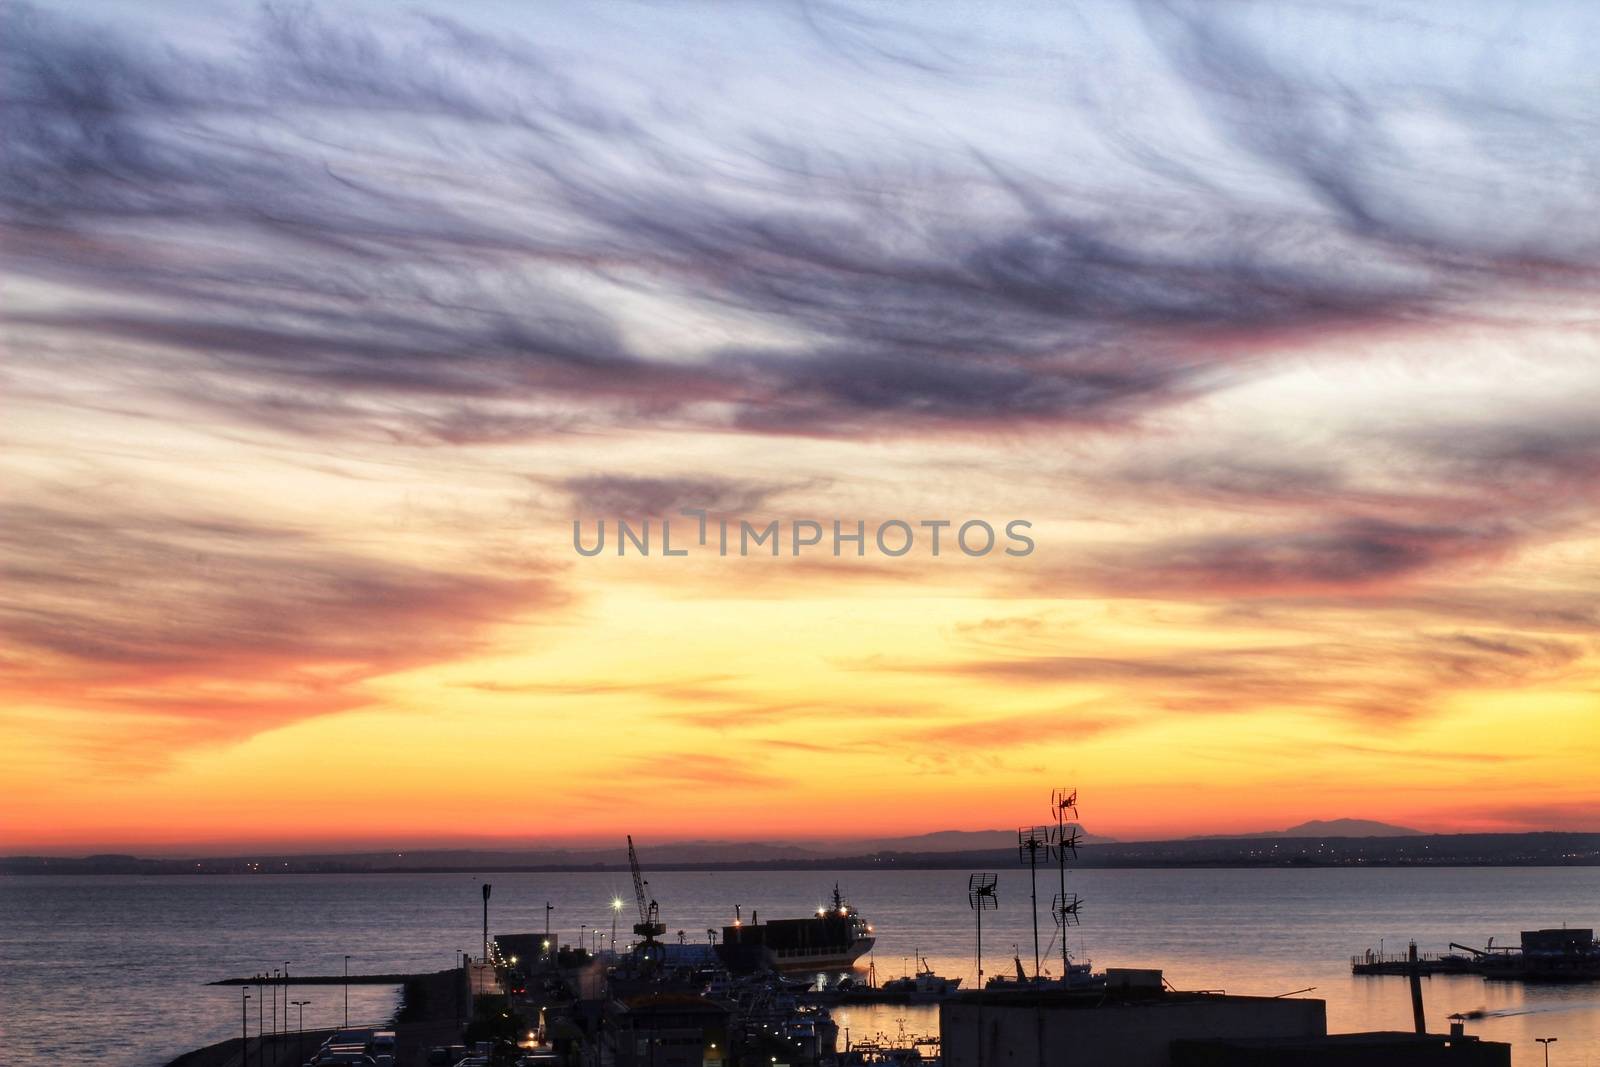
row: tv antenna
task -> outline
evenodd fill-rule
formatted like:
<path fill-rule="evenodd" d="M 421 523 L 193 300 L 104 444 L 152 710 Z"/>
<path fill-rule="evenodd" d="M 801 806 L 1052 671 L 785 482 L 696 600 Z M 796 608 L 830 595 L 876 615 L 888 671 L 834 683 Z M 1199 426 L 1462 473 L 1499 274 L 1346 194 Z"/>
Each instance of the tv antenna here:
<path fill-rule="evenodd" d="M 1037 866 L 1042 855 L 1048 861 L 1053 849 L 1049 827 L 1033 826 L 1018 828 L 1018 840 L 1019 862 L 1028 866 L 1030 873 L 1030 895 L 1032 910 L 1034 959 L 1035 963 L 1034 973 L 1035 981 L 1040 977 L 1040 962 L 1039 931 L 1037 912 Z"/>
<path fill-rule="evenodd" d="M 1083 901 L 1076 893 L 1066 895 L 1056 895 L 1052 903 L 1052 908 L 1056 916 L 1057 925 L 1062 927 L 1064 937 L 1066 927 L 1080 925 L 1079 914 Z"/>
<path fill-rule="evenodd" d="M 1059 891 L 1052 902 L 1052 910 L 1056 924 L 1061 928 L 1062 978 L 1063 989 L 1067 987 L 1070 975 L 1070 954 L 1066 933 L 1069 926 L 1078 925 L 1081 901 L 1076 894 L 1068 894 L 1066 886 L 1066 866 L 1069 860 L 1076 860 L 1078 844 L 1081 840 L 1080 828 L 1068 816 L 1075 821 L 1078 817 L 1076 788 L 1060 787 L 1052 791 L 1051 804 L 1056 825 L 1050 832 L 1050 843 L 1057 859 L 1059 876 Z"/>
<path fill-rule="evenodd" d="M 976 948 L 977 984 L 979 989 L 983 989 L 982 946 L 982 915 L 984 911 L 996 909 L 998 905 L 997 892 L 997 875 L 992 873 L 975 873 L 969 876 L 968 891 L 969 907 L 974 911 L 976 919 Z"/>

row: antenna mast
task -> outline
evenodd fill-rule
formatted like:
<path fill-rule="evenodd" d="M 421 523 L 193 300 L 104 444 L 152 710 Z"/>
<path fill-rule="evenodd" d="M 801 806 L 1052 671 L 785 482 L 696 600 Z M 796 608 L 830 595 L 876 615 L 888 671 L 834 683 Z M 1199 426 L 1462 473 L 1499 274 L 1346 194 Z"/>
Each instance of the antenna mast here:
<path fill-rule="evenodd" d="M 997 909 L 998 902 L 996 893 L 997 875 L 992 873 L 976 873 L 969 876 L 968 893 L 969 907 L 975 912 L 977 928 L 976 947 L 977 971 L 977 983 L 975 995 L 977 1002 L 978 1019 L 977 1036 L 978 1044 L 976 1061 L 977 1067 L 983 1067 L 983 1043 L 984 1039 L 983 1008 L 984 987 L 982 961 L 982 915 L 985 910 Z"/>
<path fill-rule="evenodd" d="M 1041 853 L 1048 859 L 1052 851 L 1049 828 L 1035 826 L 1018 828 L 1019 861 L 1030 868 L 1030 893 L 1032 908 L 1033 944 L 1035 964 L 1034 979 L 1038 980 L 1041 968 L 1037 906 L 1037 866 Z"/>
<path fill-rule="evenodd" d="M 990 873 L 976 873 L 969 876 L 968 896 L 969 906 L 975 913 L 977 926 L 976 955 L 978 989 L 983 989 L 982 946 L 981 938 L 982 914 L 985 910 L 994 910 L 998 904 L 996 892 L 997 875 Z"/>
<path fill-rule="evenodd" d="M 1052 794 L 1052 806 L 1056 821 L 1052 843 L 1058 860 L 1059 880 L 1059 892 L 1053 900 L 1052 909 L 1056 923 L 1060 928 L 1062 959 L 1062 984 L 1064 989 L 1068 986 L 1070 974 L 1070 955 L 1066 936 L 1068 927 L 1078 924 L 1081 901 L 1075 892 L 1069 896 L 1066 890 L 1066 867 L 1069 857 L 1075 860 L 1080 839 L 1079 827 L 1067 818 L 1069 811 L 1074 820 L 1078 817 L 1076 789 L 1057 788 Z"/>

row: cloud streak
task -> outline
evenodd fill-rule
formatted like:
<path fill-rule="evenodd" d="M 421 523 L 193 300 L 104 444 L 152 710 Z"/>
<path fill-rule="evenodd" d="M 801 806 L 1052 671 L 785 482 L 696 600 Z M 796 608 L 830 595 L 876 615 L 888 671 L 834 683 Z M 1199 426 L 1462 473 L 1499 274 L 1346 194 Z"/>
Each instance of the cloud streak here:
<path fill-rule="evenodd" d="M 94 707 L 109 713 L 180 721 L 190 742 L 228 739 L 368 702 L 358 686 L 369 678 L 451 658 L 481 646 L 493 626 L 559 608 L 570 596 L 539 568 L 519 573 L 439 571 L 350 554 L 298 531 L 191 515 L 128 511 L 83 512 L 24 506 L 9 508 L 3 531 L 4 579 L 12 597 L 0 612 L 0 627 L 12 656 L 0 668 L 0 679 L 14 699 Z"/>
<path fill-rule="evenodd" d="M 1515 247 L 1491 247 L 1431 214 L 1381 212 L 1377 206 L 1433 162 L 1395 155 L 1382 85 L 1330 88 L 1287 73 L 1292 67 L 1235 18 L 1152 18 L 1142 32 L 1170 57 L 1173 81 L 1223 133 L 1213 166 L 1255 168 L 1274 195 L 1235 195 L 1151 139 L 1132 150 L 1091 96 L 1071 104 L 1142 195 L 1068 171 L 1052 175 L 963 135 L 940 147 L 902 139 L 913 127 L 886 102 L 882 146 L 854 154 L 766 128 L 715 127 L 686 107 L 660 109 L 648 123 L 555 50 L 438 17 L 409 18 L 375 30 L 311 8 L 263 9 L 228 55 L 180 46 L 163 55 L 115 28 L 9 4 L 4 125 L 15 163 L 0 179 L 11 271 L 53 287 L 49 305 L 18 310 L 9 325 L 24 354 L 44 334 L 96 337 L 136 361 L 198 369 L 183 398 L 287 429 L 452 444 L 532 438 L 557 429 L 635 420 L 783 433 L 872 436 L 894 426 L 932 431 L 1022 424 L 1116 426 L 1248 376 L 1298 336 L 1450 319 L 1485 297 L 1547 286 L 1591 292 L 1600 255 L 1553 222 L 1548 206 L 1592 216 L 1593 188 L 1564 177 L 1597 162 L 1581 138 L 1556 138 L 1521 174 L 1549 204 L 1539 219 L 1524 218 Z M 1572 116 L 1525 111 L 1491 118 L 1445 90 L 1407 103 L 1462 134 L 1456 194 L 1478 206 L 1498 173 L 1505 137 L 1524 147 Z M 861 27 L 844 19 L 850 64 L 968 92 L 969 80 L 893 50 L 862 49 Z M 642 307 L 664 301 L 717 327 L 716 338 L 670 353 L 640 337 Z M 1321 117 L 1327 107 L 1343 117 L 1335 144 Z"/>

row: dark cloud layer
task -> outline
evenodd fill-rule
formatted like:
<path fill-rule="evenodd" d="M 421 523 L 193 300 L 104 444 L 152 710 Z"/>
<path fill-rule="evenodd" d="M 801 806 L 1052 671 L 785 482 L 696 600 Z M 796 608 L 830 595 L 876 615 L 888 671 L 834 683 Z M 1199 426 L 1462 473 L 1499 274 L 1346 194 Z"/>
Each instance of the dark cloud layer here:
<path fill-rule="evenodd" d="M 1168 455 L 1144 456 L 1075 478 L 1097 497 L 1148 506 L 1212 510 L 1225 525 L 1211 531 L 1089 551 L 1056 577 L 1060 583 L 1115 594 L 1203 598 L 1300 597 L 1344 593 L 1399 596 L 1407 586 L 1479 576 L 1531 546 L 1593 532 L 1600 509 L 1600 440 L 1585 397 L 1474 419 L 1426 417 L 1365 434 L 1365 444 L 1384 461 L 1345 459 L 1317 444 L 1287 448 L 1249 439 L 1229 447 L 1206 445 Z M 1499 597 L 1495 608 L 1520 619 L 1543 594 L 1528 592 L 1522 608 Z"/>
<path fill-rule="evenodd" d="M 54 287 L 58 300 L 10 317 L 19 352 L 64 333 L 100 340 L 100 355 L 150 369 L 148 388 L 172 392 L 180 368 L 181 398 L 286 430 L 456 444 L 507 440 L 622 419 L 831 435 L 1037 422 L 1115 426 L 1228 381 L 1301 333 L 1390 327 L 1467 314 L 1475 298 L 1545 286 L 1591 292 L 1600 251 L 1522 219 L 1515 247 L 1493 247 L 1429 216 L 1381 210 L 1386 191 L 1429 181 L 1425 160 L 1396 153 L 1383 121 L 1392 105 L 1466 131 L 1467 153 L 1452 161 L 1452 196 L 1476 209 L 1487 202 L 1507 147 L 1529 151 L 1519 197 L 1592 214 L 1594 189 L 1564 179 L 1596 158 L 1565 113 L 1484 113 L 1478 100 L 1443 91 L 1398 102 L 1316 82 L 1228 17 L 1161 15 L 1146 26 L 1195 102 L 1244 161 L 1285 186 L 1274 198 L 1236 194 L 1153 140 L 1130 144 L 1112 112 L 1082 115 L 1120 155 L 1144 166 L 1149 189 L 1097 188 L 1069 159 L 1046 175 L 976 144 L 919 145 L 889 137 L 875 154 L 816 144 L 750 117 L 745 128 L 702 127 L 690 101 L 641 117 L 555 51 L 435 17 L 406 17 L 372 28 L 309 8 L 267 8 L 242 28 L 233 53 L 138 40 L 114 27 L 16 4 L 6 6 L 4 133 L 9 157 L 0 181 L 8 269 Z M 959 94 L 965 81 L 922 49 L 881 49 L 882 27 L 838 14 L 805 26 L 874 78 L 914 77 Z M 669 301 L 749 335 L 670 356 L 642 338 L 629 297 Z M 1336 143 L 1317 115 L 1340 113 Z"/>
<path fill-rule="evenodd" d="M 531 27 L 525 38 L 413 13 L 370 24 L 312 7 L 262 8 L 225 41 L 157 40 L 108 21 L 12 3 L 0 7 L 0 260 L 13 283 L 4 325 L 9 358 L 42 394 L 87 379 L 118 384 L 126 410 L 161 407 L 303 438 L 457 447 L 644 426 L 864 438 L 1032 427 L 1129 430 L 1156 412 L 1276 370 L 1320 342 L 1592 305 L 1600 275 L 1600 137 L 1582 96 L 1442 67 L 1405 77 L 1309 61 L 1301 40 L 1257 33 L 1248 14 L 1173 4 L 1138 6 L 1137 43 L 1161 64 L 1184 114 L 1163 125 L 1068 81 L 1026 102 L 1070 135 L 1057 153 L 1023 152 L 997 113 L 993 138 L 979 139 L 986 77 L 959 38 L 917 34 L 847 10 L 801 5 L 795 31 L 874 86 L 912 79 L 935 112 L 907 113 L 903 98 L 850 80 L 816 84 L 813 123 L 752 104 L 736 121 L 698 92 L 600 69 Z M 1452 587 L 1451 580 L 1591 523 L 1600 490 L 1600 435 L 1582 415 L 1432 424 L 1368 436 L 1392 476 L 1379 485 L 1339 458 L 1165 445 L 1162 457 L 1095 472 L 1091 492 L 1238 514 L 1239 522 L 1080 555 L 1064 574 L 1026 573 L 1030 593 L 1256 601 L 1216 617 L 1331 612 L 1367 595 L 1429 627 L 1398 647 L 1324 638 L 1293 648 L 1126 658 L 996 652 L 932 671 L 1039 687 L 1084 681 L 1154 693 L 1170 708 L 1219 711 L 1304 701 L 1369 716 L 1415 713 L 1441 688 L 1559 677 L 1600 624 L 1584 596 Z M 358 680 L 465 652 L 492 623 L 562 599 L 547 574 L 451 573 L 369 559 L 294 532 L 150 514 L 86 514 L 35 503 L 7 516 L 6 673 L 16 688 L 212 717 L 220 731 L 351 706 Z M 593 514 L 658 515 L 686 506 L 748 513 L 799 483 L 559 472 L 541 481 Z M 1510 35 L 1479 41 L 1480 70 L 1524 47 Z M 1019 736 L 1049 720 L 1044 713 L 998 722 Z M 1070 71 L 1081 56 L 1050 54 L 1046 65 Z"/>
<path fill-rule="evenodd" d="M 711 515 L 722 513 L 748 516 L 764 507 L 773 497 L 800 486 L 705 476 L 701 477 L 642 477 L 596 474 L 564 478 L 560 484 L 570 496 L 576 517 L 678 517 L 684 509 L 697 509 Z"/>

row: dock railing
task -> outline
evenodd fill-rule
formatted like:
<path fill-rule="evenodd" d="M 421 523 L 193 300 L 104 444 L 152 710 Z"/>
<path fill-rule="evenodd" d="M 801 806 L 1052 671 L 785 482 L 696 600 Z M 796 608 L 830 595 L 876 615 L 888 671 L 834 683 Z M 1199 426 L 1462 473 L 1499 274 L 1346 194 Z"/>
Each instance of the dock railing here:
<path fill-rule="evenodd" d="M 1351 965 L 1407 965 L 1412 961 L 1408 953 L 1380 953 L 1369 950 L 1364 953 L 1350 957 Z M 1416 958 L 1418 962 L 1431 962 L 1435 963 L 1464 958 L 1454 953 L 1427 953 L 1419 952 Z"/>
<path fill-rule="evenodd" d="M 1362 954 L 1350 957 L 1352 973 L 1371 975 L 1375 974 L 1402 975 L 1417 971 L 1424 975 L 1448 973 L 1473 973 L 1481 967 L 1481 960 L 1468 956 L 1449 953 L 1418 953 L 1414 960 L 1409 954 L 1381 954 L 1370 950 Z"/>

